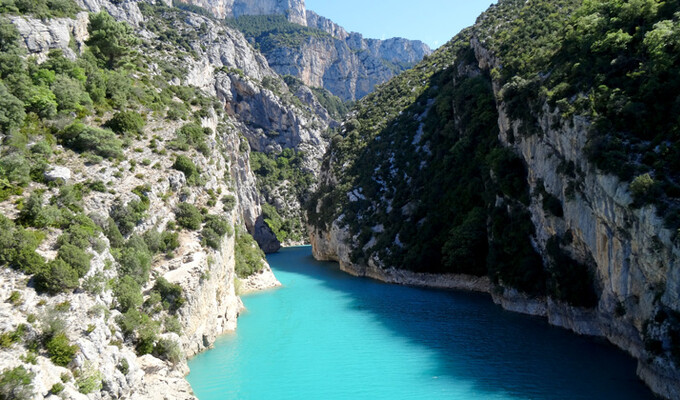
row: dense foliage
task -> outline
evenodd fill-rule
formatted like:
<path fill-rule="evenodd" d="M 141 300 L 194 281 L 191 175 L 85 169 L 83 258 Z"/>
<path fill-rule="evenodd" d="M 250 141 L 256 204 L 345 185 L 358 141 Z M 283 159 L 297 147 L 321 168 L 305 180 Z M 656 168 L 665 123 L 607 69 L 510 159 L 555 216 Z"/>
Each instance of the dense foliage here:
<path fill-rule="evenodd" d="M 321 182 L 320 189 L 308 208 L 309 221 L 325 230 L 334 219 L 348 228 L 353 250 L 352 261 L 363 264 L 371 260 L 382 265 L 427 272 L 487 275 L 495 282 L 536 295 L 547 294 L 576 305 L 593 306 L 598 301 L 589 266 L 575 262 L 561 249 L 557 237 L 551 252 L 551 265 L 547 266 L 532 244 L 534 229 L 527 208 L 531 199 L 525 162 L 498 141 L 498 115 L 492 81 L 496 79 L 506 83 L 503 100 L 520 103 L 514 111 L 519 118 L 530 107 L 517 98 L 524 86 L 514 92 L 510 89 L 535 60 L 549 60 L 558 48 L 552 40 L 575 6 L 568 2 L 531 2 L 524 7 L 517 2 L 509 1 L 491 9 L 489 16 L 480 18 L 480 29 L 498 27 L 486 43 L 505 57 L 504 70 L 480 71 L 470 42 L 476 30 L 465 31 L 413 69 L 400 75 L 358 103 L 339 131 L 333 135 L 331 149 L 324 162 L 337 181 Z M 543 193 L 543 207 L 558 217 L 563 212 L 560 200 Z M 498 12 L 501 7 L 515 7 L 525 18 L 508 18 L 508 11 Z M 535 121 L 527 117 L 524 122 L 528 134 Z M 505 18 L 501 23 L 494 17 Z"/>
<path fill-rule="evenodd" d="M 237 18 L 231 18 L 226 20 L 227 25 L 239 30 L 261 50 L 265 53 L 282 47 L 293 48 L 300 47 L 309 37 L 326 38 L 330 38 L 330 34 L 316 28 L 307 27 L 289 22 L 284 15 L 244 15 Z"/>
<path fill-rule="evenodd" d="M 503 69 L 496 71 L 510 115 L 522 121 L 526 135 L 536 133 L 536 118 L 545 102 L 568 118 L 573 115 L 585 115 L 593 121 L 586 154 L 597 167 L 626 181 L 646 179 L 645 193 L 640 193 L 638 185 L 632 188 L 638 205 L 654 202 L 670 228 L 680 227 L 680 135 L 676 116 L 679 110 L 680 69 L 680 25 L 678 1 L 638 0 L 595 0 L 582 3 L 572 0 L 530 2 L 506 1 L 491 9 L 482 20 L 482 32 L 489 35 L 488 47 L 502 60 Z"/>

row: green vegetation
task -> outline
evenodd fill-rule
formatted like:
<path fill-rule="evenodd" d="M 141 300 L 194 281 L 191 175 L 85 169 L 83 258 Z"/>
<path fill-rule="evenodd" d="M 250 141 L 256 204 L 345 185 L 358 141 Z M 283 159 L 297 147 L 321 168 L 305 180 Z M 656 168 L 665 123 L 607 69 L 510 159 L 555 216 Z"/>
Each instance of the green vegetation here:
<path fill-rule="evenodd" d="M 156 281 L 152 290 L 160 295 L 164 309 L 168 310 L 172 313 L 175 313 L 185 302 L 183 295 L 182 289 L 179 285 L 170 283 L 164 277 L 159 277 Z"/>
<path fill-rule="evenodd" d="M 207 157 L 210 153 L 210 149 L 205 141 L 205 137 L 212 135 L 212 130 L 209 128 L 203 128 L 197 123 L 194 122 L 186 124 L 176 131 L 176 139 L 169 143 L 169 147 L 175 149 L 186 151 L 191 147 L 193 147 Z"/>
<path fill-rule="evenodd" d="M 320 189 L 308 204 L 309 222 L 325 229 L 339 216 L 353 238 L 351 259 L 362 264 L 375 257 L 387 265 L 421 272 L 460 273 L 489 276 L 494 281 L 538 296 L 547 292 L 547 279 L 542 260 L 531 244 L 534 228 L 526 209 L 530 199 L 526 167 L 522 160 L 498 141 L 498 117 L 491 76 L 482 71 L 478 74 L 461 73 L 467 68 L 476 68 L 477 63 L 469 43 L 469 33 L 465 31 L 413 69 L 405 72 L 357 103 L 352 117 L 332 137 L 329 166 L 338 182 L 321 182 Z M 462 67 L 453 66 L 454 60 Z"/>
<path fill-rule="evenodd" d="M 95 368 L 84 368 L 79 371 L 79 376 L 76 377 L 76 386 L 78 387 L 78 391 L 83 394 L 88 394 L 100 391 L 102 387 L 102 383 L 103 377 L 100 371 Z"/>
<path fill-rule="evenodd" d="M 226 20 L 227 25 L 239 30 L 265 54 L 278 48 L 298 48 L 311 37 L 320 38 L 331 38 L 330 34 L 316 28 L 307 27 L 289 22 L 285 16 L 281 15 L 262 15 L 252 16 L 244 15 L 237 18 L 230 18 Z"/>
<path fill-rule="evenodd" d="M 343 102 L 340 98 L 323 88 L 319 88 L 309 87 L 315 95 L 320 104 L 328 111 L 331 117 L 337 120 L 341 120 L 349 111 L 351 107 L 352 102 Z M 295 93 L 304 83 L 298 78 L 291 75 L 286 75 L 282 77 L 292 93 Z"/>
<path fill-rule="evenodd" d="M 203 221 L 203 217 L 199 210 L 193 205 L 188 203 L 180 203 L 177 207 L 175 211 L 177 224 L 181 227 L 190 230 L 196 230 L 200 229 Z"/>
<path fill-rule="evenodd" d="M 34 373 L 27 371 L 23 366 L 19 366 L 12 369 L 4 369 L 0 375 L 0 400 L 28 400 L 33 398 L 33 386 L 32 382 L 34 377 Z"/>
<path fill-rule="evenodd" d="M 252 275 L 262 270 L 264 265 L 263 261 L 265 257 L 264 254 L 250 234 L 240 227 L 237 227 L 236 231 L 235 252 L 235 267 L 236 275 L 240 278 L 244 278 Z"/>
<path fill-rule="evenodd" d="M 95 57 L 104 63 L 107 68 L 113 68 L 128 60 L 132 52 L 131 50 L 138 41 L 134 36 L 131 27 L 126 23 L 117 21 L 105 11 L 100 13 L 91 15 L 88 29 L 90 33 L 90 37 L 87 43 Z"/>
<path fill-rule="evenodd" d="M 482 18 L 482 35 L 490 38 L 486 44 L 498 57 L 504 68 L 494 71 L 501 87 L 503 99 L 511 116 L 522 123 L 524 135 L 538 133 L 537 118 L 545 101 L 566 120 L 575 115 L 584 115 L 592 121 L 586 152 L 589 158 L 598 168 L 631 183 L 636 206 L 654 202 L 669 228 L 680 228 L 680 186 L 676 183 L 680 177 L 680 146 L 678 122 L 673 116 L 677 115 L 680 80 L 676 72 L 680 65 L 680 23 L 677 0 L 663 2 L 655 0 L 626 1 L 598 0 L 583 2 L 572 0 L 524 2 L 518 0 L 504 2 L 493 8 Z"/>
<path fill-rule="evenodd" d="M 67 17 L 74 18 L 77 13 L 80 9 L 73 0 L 3 0 L 0 4 L 0 14 L 30 14 L 37 18 L 44 19 Z"/>
<path fill-rule="evenodd" d="M 204 220 L 205 225 L 201 233 L 204 243 L 205 244 L 214 249 L 219 249 L 221 244 L 221 239 L 227 234 L 231 237 L 234 232 L 231 224 L 225 217 L 214 215 L 207 215 Z"/>
<path fill-rule="evenodd" d="M 285 180 L 289 183 L 290 191 L 286 194 L 293 200 L 304 203 L 308 195 L 308 191 L 314 181 L 314 175 L 304 167 L 304 153 L 289 149 L 284 149 L 280 154 L 269 154 L 257 152 L 250 152 L 250 165 L 257 178 L 258 187 L 263 194 L 265 198 L 271 198 Z M 265 221 L 280 241 L 291 240 L 299 241 L 305 236 L 300 217 L 293 215 L 280 215 L 279 211 L 271 205 L 264 203 L 263 210 Z"/>
<path fill-rule="evenodd" d="M 190 158 L 183 155 L 178 155 L 172 167 L 172 168 L 184 173 L 187 181 L 191 185 L 198 186 L 202 184 L 202 180 L 200 176 L 200 172 L 197 167 Z"/>
<path fill-rule="evenodd" d="M 44 343 L 50 359 L 55 365 L 62 366 L 67 366 L 72 360 L 78 350 L 78 346 L 74 345 L 71 345 L 69 340 L 65 333 L 61 332 L 50 338 Z"/>
<path fill-rule="evenodd" d="M 122 111 L 117 113 L 107 122 L 106 126 L 119 135 L 140 135 L 143 133 L 143 129 L 145 125 L 145 120 L 139 113 L 132 111 Z"/>

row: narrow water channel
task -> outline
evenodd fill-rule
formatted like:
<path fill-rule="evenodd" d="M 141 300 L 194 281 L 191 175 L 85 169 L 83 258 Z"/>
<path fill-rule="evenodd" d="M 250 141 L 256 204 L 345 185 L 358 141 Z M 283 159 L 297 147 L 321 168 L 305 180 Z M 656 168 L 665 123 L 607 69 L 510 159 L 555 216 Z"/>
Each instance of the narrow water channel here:
<path fill-rule="evenodd" d="M 248 399 L 451 399 L 455 400 L 482 399 L 653 399 L 652 393 L 635 377 L 635 361 L 605 341 L 578 336 L 565 330 L 549 326 L 544 320 L 508 312 L 495 305 L 486 295 L 395 286 L 349 276 L 339 270 L 336 264 L 317 262 L 312 257 L 310 247 L 288 248 L 267 257 L 283 288 L 244 297 L 247 310 L 240 319 L 237 332 L 218 339 L 214 349 L 192 358 L 188 379 L 200 400 Z"/>

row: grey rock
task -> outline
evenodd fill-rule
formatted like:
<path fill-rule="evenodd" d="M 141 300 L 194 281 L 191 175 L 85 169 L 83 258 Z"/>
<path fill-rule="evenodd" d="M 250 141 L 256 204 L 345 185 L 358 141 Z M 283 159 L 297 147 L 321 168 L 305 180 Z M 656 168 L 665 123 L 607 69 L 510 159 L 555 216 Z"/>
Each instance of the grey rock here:
<path fill-rule="evenodd" d="M 60 180 L 67 182 L 71 179 L 71 171 L 67 167 L 57 166 L 53 166 L 48 169 L 44 174 L 45 179 L 50 182 Z"/>
<path fill-rule="evenodd" d="M 264 221 L 264 219 L 261 215 L 256 221 L 253 234 L 253 238 L 257 241 L 259 246 L 266 254 L 275 253 L 279 251 L 281 247 L 281 244 L 278 240 L 275 235 L 269 227 Z"/>

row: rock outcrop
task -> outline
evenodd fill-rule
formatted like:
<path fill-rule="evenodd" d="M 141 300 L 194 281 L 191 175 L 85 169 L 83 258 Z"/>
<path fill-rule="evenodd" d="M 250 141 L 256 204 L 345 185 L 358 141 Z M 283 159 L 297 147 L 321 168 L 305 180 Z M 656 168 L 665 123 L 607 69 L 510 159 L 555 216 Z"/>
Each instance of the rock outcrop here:
<path fill-rule="evenodd" d="M 446 137 L 464 137 L 465 103 L 456 103 L 455 85 L 468 80 L 484 82 L 492 99 L 489 117 L 496 125 L 498 151 L 518 157 L 520 169 L 526 168 L 515 188 L 520 187 L 522 199 L 511 199 L 503 188 L 494 188 L 486 205 L 481 201 L 477 206 L 508 212 L 513 209 L 522 209 L 521 218 L 512 220 L 511 230 L 519 230 L 524 221 L 531 220 L 528 237 L 542 270 L 559 289 L 570 284 L 554 274 L 556 251 L 564 252 L 565 267 L 576 270 L 579 264 L 588 271 L 577 284 L 588 286 L 587 278 L 591 273 L 597 294 L 591 306 L 575 306 L 554 292 L 531 296 L 519 291 L 503 280 L 498 270 L 486 271 L 493 281 L 462 287 L 490 293 L 496 303 L 509 310 L 546 317 L 550 323 L 583 334 L 603 337 L 638 359 L 638 374 L 654 392 L 667 399 L 680 399 L 680 372 L 677 361 L 677 317 L 680 312 L 680 268 L 677 261 L 680 254 L 675 232 L 668 229 L 655 206 L 634 204 L 629 183 L 597 168 L 586 153 L 592 121 L 578 114 L 566 116 L 559 107 L 542 104 L 535 113 L 536 124 L 511 115 L 512 91 L 502 92 L 499 75 L 504 63 L 486 46 L 498 38 L 485 36 L 497 31 L 498 23 L 491 24 L 491 33 L 480 28 L 481 22 L 449 43 L 458 49 L 450 59 L 441 51 L 432 55 L 442 60 L 432 76 L 448 76 L 454 83 L 452 88 L 422 92 L 398 78 L 387 85 L 385 91 L 390 94 L 400 90 L 417 93 L 414 104 L 399 103 L 400 116 L 388 112 L 367 117 L 378 129 L 361 129 L 362 137 L 355 136 L 363 120 L 348 117 L 343 134 L 348 142 L 358 140 L 364 159 L 359 158 L 341 142 L 339 146 L 331 146 L 321 174 L 323 188 L 350 187 L 339 194 L 328 189 L 321 193 L 314 218 L 334 217 L 309 228 L 315 257 L 322 260 L 337 260 L 344 271 L 393 283 L 460 288 L 461 284 L 449 275 L 418 274 L 396 270 L 384 260 L 394 253 L 409 255 L 399 235 L 405 231 L 416 237 L 438 225 L 421 209 L 427 199 L 420 199 L 413 171 L 424 171 L 438 157 L 454 154 L 455 147 L 437 148 Z M 439 256 L 460 242 L 474 244 L 473 228 L 453 231 L 451 221 L 438 233 L 456 238 L 442 247 L 428 248 Z M 453 101 L 455 105 L 449 123 L 428 131 L 428 113 Z M 486 214 L 481 221 L 485 246 L 494 247 L 494 214 Z M 487 167 L 488 186 L 499 180 L 499 171 Z M 400 223 L 400 217 L 407 220 L 401 233 L 382 234 Z M 377 93 L 361 110 L 366 113 L 383 93 Z M 379 160 L 367 148 L 372 144 L 387 161 Z M 442 201 L 453 192 L 443 190 L 438 193 Z M 448 259 L 453 270 L 462 260 Z M 417 68 L 425 71 L 433 66 L 424 62 Z M 421 212 L 414 221 L 409 219 L 419 206 Z M 485 260 L 498 260 L 498 249 Z M 561 206 L 552 211 L 546 199 Z M 393 207 L 397 197 L 403 202 Z M 490 13 L 499 11 L 493 6 Z"/>
<path fill-rule="evenodd" d="M 180 0 L 181 2 L 202 7 L 209 11 L 217 18 L 238 17 L 244 15 L 285 15 L 290 22 L 302 25 L 307 25 L 307 20 L 304 0 Z"/>
<path fill-rule="evenodd" d="M 185 3 L 203 7 L 209 10 L 218 18 L 237 17 L 244 15 L 285 15 L 290 22 L 311 28 L 318 33 L 303 37 L 301 43 L 290 46 L 279 46 L 263 48 L 263 53 L 267 59 L 271 68 L 281 75 L 292 75 L 299 78 L 308 86 L 324 88 L 344 100 L 355 100 L 363 97 L 374 90 L 375 86 L 385 82 L 400 72 L 412 66 L 431 52 L 428 46 L 419 41 L 396 38 L 386 40 L 366 39 L 359 33 L 349 33 L 343 28 L 332 21 L 311 11 L 305 10 L 304 0 L 205 0 L 180 0 Z"/>

